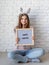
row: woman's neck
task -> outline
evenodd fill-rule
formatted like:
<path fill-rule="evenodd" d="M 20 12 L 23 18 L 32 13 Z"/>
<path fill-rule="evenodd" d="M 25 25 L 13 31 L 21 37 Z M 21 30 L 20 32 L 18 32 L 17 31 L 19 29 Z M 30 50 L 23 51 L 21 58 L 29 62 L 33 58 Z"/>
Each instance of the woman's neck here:
<path fill-rule="evenodd" d="M 25 24 L 24 26 L 23 24 L 22 28 L 26 28 Z"/>

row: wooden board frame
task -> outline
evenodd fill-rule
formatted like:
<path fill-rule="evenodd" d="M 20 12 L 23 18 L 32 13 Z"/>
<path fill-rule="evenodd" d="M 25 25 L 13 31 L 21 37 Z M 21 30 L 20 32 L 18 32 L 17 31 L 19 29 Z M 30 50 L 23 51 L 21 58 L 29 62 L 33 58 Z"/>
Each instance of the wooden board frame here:
<path fill-rule="evenodd" d="M 20 29 L 17 28 L 16 30 L 16 37 L 20 39 L 20 41 L 17 43 L 17 45 L 34 45 L 34 39 L 32 38 L 32 36 L 34 36 L 34 29 L 33 28 L 24 28 L 22 29 L 21 27 Z M 28 38 L 28 37 L 24 37 L 28 35 L 30 36 L 31 35 L 31 37 Z M 28 42 L 31 42 L 31 43 L 26 43 L 28 41 Z M 24 39 L 26 40 L 27 39 L 27 41 L 24 41 Z M 22 34 L 23 34 L 23 38 L 22 38 Z M 30 32 L 31 34 L 28 33 Z M 31 40 L 29 41 L 29 39 Z M 23 43 L 22 41 L 24 41 Z M 19 38 L 20 37 L 20 38 Z M 26 39 L 25 38 L 26 38 Z M 23 39 L 23 40 L 22 39 Z"/>

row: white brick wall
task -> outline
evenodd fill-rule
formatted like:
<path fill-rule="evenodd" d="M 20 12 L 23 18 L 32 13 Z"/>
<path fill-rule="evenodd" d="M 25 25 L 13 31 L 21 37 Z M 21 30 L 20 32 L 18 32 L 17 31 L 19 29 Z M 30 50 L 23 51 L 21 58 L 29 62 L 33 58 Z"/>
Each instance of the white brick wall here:
<path fill-rule="evenodd" d="M 17 24 L 18 19 L 18 15 L 20 12 L 20 7 L 22 7 L 25 13 L 30 6 L 31 10 L 31 11 L 29 15 L 30 19 L 30 22 L 33 27 L 34 27 L 35 35 L 35 46 L 37 47 L 41 47 L 45 49 L 45 50 L 49 52 L 49 0 L 25 0 L 27 1 L 23 0 L 0 0 L 0 51 L 4 51 L 13 50 L 16 48 L 14 44 L 15 44 L 15 35 L 13 30 L 14 28 Z"/>

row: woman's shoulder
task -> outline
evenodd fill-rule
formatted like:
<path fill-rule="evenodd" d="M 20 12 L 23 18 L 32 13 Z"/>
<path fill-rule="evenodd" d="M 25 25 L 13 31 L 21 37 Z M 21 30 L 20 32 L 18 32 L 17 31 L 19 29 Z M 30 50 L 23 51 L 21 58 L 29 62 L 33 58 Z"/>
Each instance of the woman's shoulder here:
<path fill-rule="evenodd" d="M 30 26 L 30 29 L 31 27 L 34 32 L 34 27 L 32 26 Z"/>
<path fill-rule="evenodd" d="M 30 28 L 35 28 L 32 26 L 30 26 Z"/>
<path fill-rule="evenodd" d="M 15 26 L 14 31 L 15 33 L 18 28 L 18 26 Z"/>
<path fill-rule="evenodd" d="M 16 25 L 15 29 L 19 29 L 18 25 L 17 27 Z"/>

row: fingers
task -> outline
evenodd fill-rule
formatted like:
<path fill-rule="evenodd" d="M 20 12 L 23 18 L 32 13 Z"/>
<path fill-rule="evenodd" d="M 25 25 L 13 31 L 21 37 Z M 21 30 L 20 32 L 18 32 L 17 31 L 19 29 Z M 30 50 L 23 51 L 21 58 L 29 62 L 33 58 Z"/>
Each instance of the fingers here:
<path fill-rule="evenodd" d="M 16 39 L 17 44 L 20 40 L 19 38 L 16 38 Z"/>
<path fill-rule="evenodd" d="M 32 36 L 32 40 L 35 40 L 35 38 L 36 37 Z"/>

